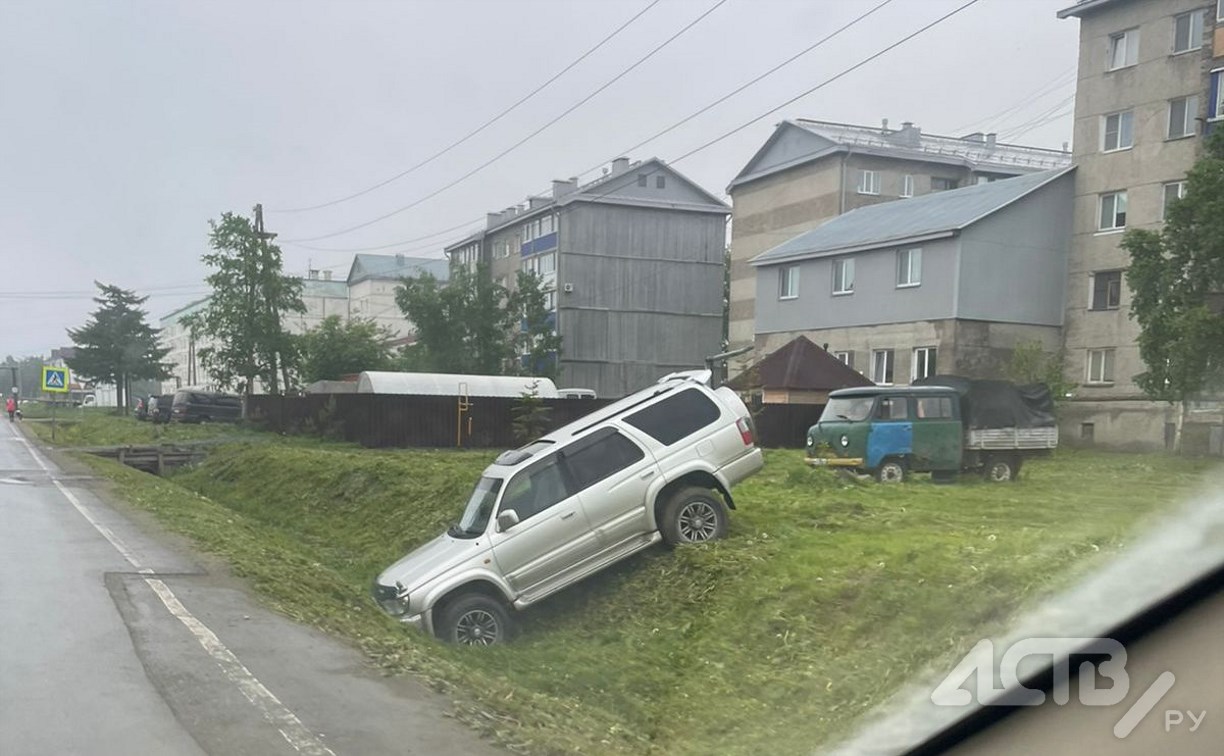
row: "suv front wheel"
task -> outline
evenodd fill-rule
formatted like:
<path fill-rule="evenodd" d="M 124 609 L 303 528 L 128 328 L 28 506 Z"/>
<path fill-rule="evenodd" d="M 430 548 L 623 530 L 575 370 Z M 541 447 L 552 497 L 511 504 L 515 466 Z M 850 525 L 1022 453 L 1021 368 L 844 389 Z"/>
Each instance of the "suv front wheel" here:
<path fill-rule="evenodd" d="M 672 546 L 683 543 L 704 543 L 725 537 L 728 527 L 728 515 L 725 503 L 711 490 L 689 486 L 677 491 L 663 507 L 660 522 L 660 530 L 665 542 Z"/>
<path fill-rule="evenodd" d="M 468 594 L 448 603 L 442 613 L 436 631 L 439 638 L 446 642 L 470 646 L 486 646 L 507 643 L 512 633 L 511 619 L 504 605 L 492 597 L 481 594 Z"/>

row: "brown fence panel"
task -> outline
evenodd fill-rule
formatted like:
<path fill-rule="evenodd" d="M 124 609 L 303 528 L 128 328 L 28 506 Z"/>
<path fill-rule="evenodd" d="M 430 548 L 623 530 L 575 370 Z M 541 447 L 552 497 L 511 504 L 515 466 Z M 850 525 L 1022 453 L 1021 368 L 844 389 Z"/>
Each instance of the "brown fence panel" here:
<path fill-rule="evenodd" d="M 817 422 L 825 405 L 797 404 L 761 404 L 753 413 L 758 445 L 767 448 L 805 448 L 807 431 Z"/>

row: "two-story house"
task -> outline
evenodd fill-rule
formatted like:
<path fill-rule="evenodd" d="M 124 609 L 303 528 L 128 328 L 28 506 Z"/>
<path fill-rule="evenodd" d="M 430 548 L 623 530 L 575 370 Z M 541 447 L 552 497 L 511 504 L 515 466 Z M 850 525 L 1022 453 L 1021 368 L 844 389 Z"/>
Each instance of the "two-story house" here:
<path fill-rule="evenodd" d="M 927 134 L 909 121 L 891 130 L 886 120 L 878 127 L 799 119 L 783 121 L 733 180 L 726 191 L 732 196 L 733 214 L 731 242 L 730 343 L 734 347 L 753 343 L 756 306 L 756 274 L 748 260 L 804 231 L 818 227 L 827 220 L 857 208 L 1070 165 L 1070 155 L 1065 152 L 998 142 L 995 134 L 974 133 L 959 138 Z"/>
<path fill-rule="evenodd" d="M 1202 134 L 1224 117 L 1224 0 L 1084 0 L 1057 13 L 1060 18 L 1079 18 L 1080 35 L 1073 157 L 1076 164 L 1074 230 L 1071 250 L 1065 336 L 1067 376 L 1082 384 L 1062 411 L 1063 438 L 1134 448 L 1165 448 L 1175 435 L 1175 408 L 1147 400 L 1133 379 L 1145 369 L 1137 347 L 1138 325 L 1130 316 L 1130 293 L 1124 280 L 1130 257 L 1118 244 L 1127 228 L 1160 228 L 1167 204 L 1185 193 L 1185 175 L 1200 154 Z"/>
<path fill-rule="evenodd" d="M 723 284 L 727 205 L 657 158 L 636 162 L 620 157 L 596 180 L 582 186 L 574 179 L 553 182 L 551 196 L 529 198 L 525 204 L 488 215 L 485 229 L 445 248 L 453 265 L 472 265 L 486 260 L 491 277 L 513 291 L 519 269 L 537 273 L 544 282 L 562 344 L 558 384 L 593 389 L 601 396 L 624 396 L 672 371 L 703 366 L 705 357 L 722 350 Z"/>
<path fill-rule="evenodd" d="M 449 278 L 449 264 L 444 258 L 420 258 L 401 255 L 356 254 L 353 260 L 345 284 L 347 291 L 347 317 L 370 320 L 387 329 L 400 341 L 410 341 L 415 335 L 412 324 L 404 317 L 395 300 L 395 291 L 403 279 L 429 273 L 443 283 Z"/>
<path fill-rule="evenodd" d="M 998 377 L 1018 344 L 1035 341 L 1054 353 L 1061 343 L 1074 169 L 1064 168 L 852 210 L 762 253 L 749 261 L 756 274 L 756 350 L 766 355 L 801 334 L 880 385 L 902 384 L 940 372 L 977 377 Z"/>

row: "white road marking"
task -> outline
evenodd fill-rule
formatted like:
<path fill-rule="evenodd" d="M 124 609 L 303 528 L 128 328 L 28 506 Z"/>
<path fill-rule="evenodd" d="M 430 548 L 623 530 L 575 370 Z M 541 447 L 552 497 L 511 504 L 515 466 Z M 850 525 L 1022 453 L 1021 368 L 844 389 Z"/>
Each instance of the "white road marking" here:
<path fill-rule="evenodd" d="M 225 675 L 279 732 L 295 750 L 308 756 L 336 756 L 272 692 L 257 679 L 208 627 L 198 620 L 159 578 L 146 577 L 145 582 L 155 593 L 169 612 L 187 627 L 204 649 L 218 664 Z M 153 569 L 142 567 L 137 557 L 110 528 L 100 522 L 80 500 L 58 480 L 54 470 L 44 461 L 27 439 L 18 434 L 16 439 L 22 443 L 35 461 L 50 476 L 54 485 L 67 500 L 120 554 L 141 575 L 153 575 Z"/>

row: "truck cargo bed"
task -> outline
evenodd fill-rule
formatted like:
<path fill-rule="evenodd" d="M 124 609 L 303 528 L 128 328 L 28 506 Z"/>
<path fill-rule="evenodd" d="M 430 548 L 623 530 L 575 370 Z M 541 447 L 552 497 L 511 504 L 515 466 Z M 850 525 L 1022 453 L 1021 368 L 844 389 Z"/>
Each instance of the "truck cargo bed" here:
<path fill-rule="evenodd" d="M 1058 427 L 1038 427 L 1036 428 L 1010 428 L 969 430 L 966 436 L 965 448 L 983 450 L 1042 449 L 1052 449 L 1058 446 Z"/>

